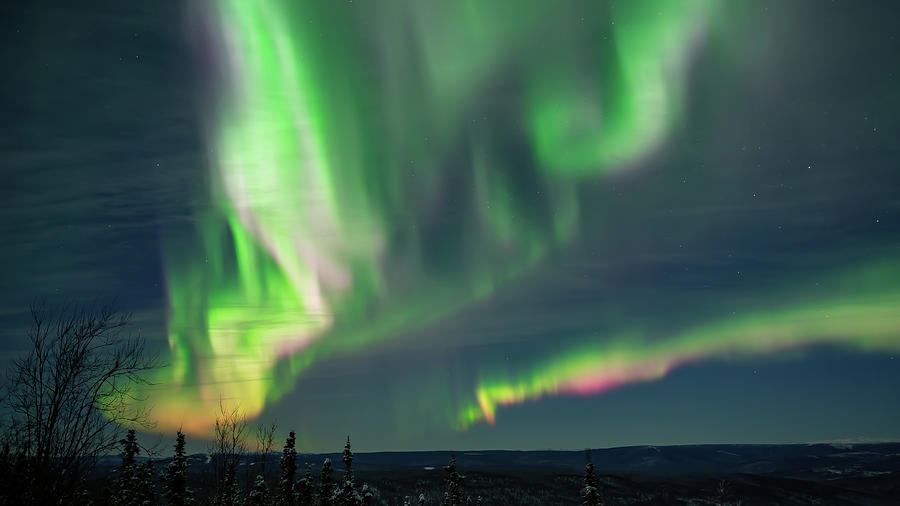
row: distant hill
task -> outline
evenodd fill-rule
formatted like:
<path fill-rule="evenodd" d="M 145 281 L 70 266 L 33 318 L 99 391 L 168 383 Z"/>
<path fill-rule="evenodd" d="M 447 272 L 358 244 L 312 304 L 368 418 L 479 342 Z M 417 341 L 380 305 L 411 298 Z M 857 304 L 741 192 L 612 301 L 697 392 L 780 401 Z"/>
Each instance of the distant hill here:
<path fill-rule="evenodd" d="M 591 450 L 592 459 L 598 472 L 614 474 L 664 475 L 677 474 L 775 474 L 805 479 L 824 478 L 850 474 L 874 475 L 900 471 L 900 443 L 877 443 L 871 444 L 711 445 L 658 446 L 637 446 Z M 460 469 L 496 470 L 539 469 L 581 473 L 585 463 L 584 451 L 562 451 L 548 450 L 526 451 L 486 450 L 454 452 Z M 417 451 L 413 452 L 389 452 L 355 453 L 353 464 L 357 471 L 425 470 L 439 469 L 449 461 L 450 451 Z M 314 454 L 300 453 L 297 458 L 301 468 L 307 461 L 317 468 L 325 458 L 331 458 L 339 471 L 341 453 Z M 189 458 L 191 472 L 201 472 L 211 465 L 207 454 L 193 454 Z M 115 469 L 119 462 L 118 457 L 102 458 L 97 472 L 103 474 Z M 254 466 L 259 464 L 260 456 L 248 453 L 240 466 Z M 280 454 L 269 454 L 269 463 L 276 465 Z M 165 465 L 170 458 L 154 460 L 160 466 Z"/>

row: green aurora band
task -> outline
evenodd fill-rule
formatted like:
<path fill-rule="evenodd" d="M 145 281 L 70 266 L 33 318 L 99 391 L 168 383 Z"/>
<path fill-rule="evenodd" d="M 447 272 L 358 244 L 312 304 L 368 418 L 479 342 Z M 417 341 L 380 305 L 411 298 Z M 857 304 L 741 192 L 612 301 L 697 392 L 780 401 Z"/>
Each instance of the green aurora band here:
<path fill-rule="evenodd" d="M 770 293 L 771 307 L 747 314 L 733 315 L 650 340 L 639 330 L 629 331 L 614 339 L 596 339 L 536 367 L 527 376 L 507 375 L 484 381 L 478 386 L 477 401 L 461 412 L 458 426 L 464 428 L 482 419 L 494 424 L 497 407 L 511 405 L 553 394 L 594 394 L 634 382 L 660 379 L 677 366 L 702 360 L 746 357 L 812 345 L 828 345 L 854 348 L 863 351 L 900 351 L 900 262 L 891 260 L 871 263 L 863 267 L 848 270 L 814 285 L 818 287 L 814 293 L 803 293 L 798 287 Z"/>
<path fill-rule="evenodd" d="M 172 246 L 167 256 L 170 362 L 145 393 L 161 428 L 208 434 L 220 400 L 239 403 L 252 417 L 291 390 L 305 367 L 331 354 L 360 352 L 377 343 L 434 323 L 490 295 L 572 240 L 580 220 L 581 186 L 633 168 L 661 147 L 681 114 L 686 74 L 693 55 L 716 20 L 716 1 L 590 2 L 578 8 L 541 1 L 499 2 L 299 2 L 248 0 L 211 0 L 203 14 L 211 26 L 221 74 L 209 123 L 213 211 L 198 216 L 193 252 Z M 488 375 L 451 425 L 462 429 L 480 420 L 493 421 L 497 407 L 556 393 L 594 393 L 618 384 L 657 378 L 679 364 L 732 354 L 761 353 L 822 341 L 851 340 L 863 328 L 869 337 L 852 341 L 862 347 L 896 346 L 891 339 L 900 323 L 879 301 L 884 292 L 860 291 L 860 301 L 804 299 L 776 313 L 715 322 L 650 343 L 636 333 L 576 349 L 536 365 L 531 375 Z M 505 87 L 515 89 L 498 100 L 489 90 Z"/>

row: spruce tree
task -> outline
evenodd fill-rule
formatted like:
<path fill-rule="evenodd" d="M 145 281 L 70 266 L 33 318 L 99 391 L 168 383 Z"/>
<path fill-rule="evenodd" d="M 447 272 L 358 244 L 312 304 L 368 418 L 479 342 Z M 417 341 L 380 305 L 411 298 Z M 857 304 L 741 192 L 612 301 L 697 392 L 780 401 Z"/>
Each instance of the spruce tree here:
<path fill-rule="evenodd" d="M 352 463 L 353 457 L 351 449 L 350 438 L 348 434 L 345 446 L 342 456 L 342 460 L 345 466 L 344 482 L 352 482 Z"/>
<path fill-rule="evenodd" d="M 594 473 L 594 467 L 591 460 L 590 450 L 586 450 L 585 454 L 586 458 L 586 465 L 582 491 L 581 492 L 584 506 L 601 506 L 600 493 L 597 479 Z"/>
<path fill-rule="evenodd" d="M 191 492 L 187 486 L 186 477 L 188 464 L 185 452 L 185 435 L 179 430 L 177 434 L 176 441 L 174 448 L 175 452 L 172 460 L 164 469 L 162 478 L 163 488 L 163 493 L 169 506 L 189 506 L 193 505 L 193 500 Z"/>
<path fill-rule="evenodd" d="M 352 462 L 353 458 L 349 436 L 348 436 L 343 453 L 342 460 L 345 466 L 345 471 L 341 488 L 338 494 L 337 501 L 340 506 L 355 506 L 360 503 L 360 499 L 354 489 L 352 470 Z"/>
<path fill-rule="evenodd" d="M 314 489 L 311 465 L 307 463 L 305 476 L 297 481 L 295 488 L 295 497 L 297 506 L 314 506 L 313 495 Z"/>
<path fill-rule="evenodd" d="M 333 503 L 332 497 L 334 494 L 334 484 L 332 476 L 333 471 L 331 461 L 328 457 L 324 461 L 320 476 L 318 496 L 318 506 L 331 506 Z"/>
<path fill-rule="evenodd" d="M 258 473 L 245 505 L 248 506 L 267 506 L 268 494 L 264 476 Z"/>
<path fill-rule="evenodd" d="M 152 461 L 148 460 L 142 465 L 137 466 L 136 479 L 137 488 L 136 489 L 136 499 L 135 504 L 143 506 L 150 506 L 155 504 L 156 494 L 155 486 L 156 474 Z"/>
<path fill-rule="evenodd" d="M 122 462 L 119 469 L 119 475 L 116 482 L 115 491 L 111 501 L 114 506 L 141 506 L 141 502 L 138 495 L 139 483 L 139 478 L 136 463 L 136 457 L 140 451 L 136 440 L 136 434 L 134 429 L 129 429 L 126 434 L 125 438 L 120 441 L 122 448 L 120 454 Z"/>
<path fill-rule="evenodd" d="M 215 499 L 216 506 L 235 506 L 240 504 L 240 491 L 237 483 L 236 472 L 236 462 L 232 460 L 226 463 L 224 471 L 224 475 L 221 489 Z"/>
<path fill-rule="evenodd" d="M 417 501 L 418 506 L 424 506 L 425 504 L 425 497 L 424 493 L 420 493 L 419 497 L 418 498 L 418 503 Z"/>
<path fill-rule="evenodd" d="M 375 497 L 373 490 L 367 484 L 363 484 L 360 494 L 361 502 L 362 506 L 373 506 Z"/>
<path fill-rule="evenodd" d="M 281 473 L 278 488 L 278 495 L 276 503 L 280 506 L 294 506 L 296 502 L 294 494 L 294 482 L 296 471 L 296 465 L 295 432 L 291 431 L 285 443 L 282 456 L 280 460 L 280 465 Z"/>
<path fill-rule="evenodd" d="M 448 477 L 447 482 L 448 486 L 444 496 L 444 506 L 461 506 L 462 502 L 462 498 L 460 484 L 464 477 L 457 472 L 455 455 L 451 454 L 450 462 L 449 465 L 444 468 L 448 473 Z"/>

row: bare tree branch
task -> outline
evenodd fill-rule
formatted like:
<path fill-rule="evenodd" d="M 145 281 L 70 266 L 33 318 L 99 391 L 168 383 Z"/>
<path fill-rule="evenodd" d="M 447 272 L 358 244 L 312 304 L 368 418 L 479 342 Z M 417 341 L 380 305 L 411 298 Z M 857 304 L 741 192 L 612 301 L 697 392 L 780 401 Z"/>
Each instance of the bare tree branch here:
<path fill-rule="evenodd" d="M 27 465 L 30 480 L 39 485 L 33 488 L 35 502 L 48 494 L 59 495 L 78 473 L 93 464 L 93 458 L 110 452 L 117 446 L 123 426 L 152 427 L 146 409 L 141 407 L 132 387 L 136 384 L 147 383 L 146 374 L 158 366 L 156 357 L 147 355 L 143 337 L 124 333 L 131 320 L 130 314 L 115 312 L 111 306 L 95 303 L 89 306 L 68 303 L 49 309 L 41 303 L 30 306 L 31 325 L 26 334 L 31 346 L 29 353 L 15 361 L 8 375 L 5 395 L 0 400 L 9 416 L 5 435 L 13 453 Z"/>

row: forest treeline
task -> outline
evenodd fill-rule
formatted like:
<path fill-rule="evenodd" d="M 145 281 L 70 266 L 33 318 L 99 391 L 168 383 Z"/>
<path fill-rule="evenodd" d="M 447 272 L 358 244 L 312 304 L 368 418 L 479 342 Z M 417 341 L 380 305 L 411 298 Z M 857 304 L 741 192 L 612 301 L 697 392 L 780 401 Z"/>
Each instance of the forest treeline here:
<path fill-rule="evenodd" d="M 0 504 L 72 504 L 102 506 L 199 506 L 204 505 L 227 506 L 368 506 L 378 504 L 465 506 L 489 504 L 480 496 L 466 494 L 463 485 L 464 476 L 459 471 L 453 454 L 445 467 L 444 490 L 441 499 L 426 499 L 426 493 L 412 490 L 410 495 L 386 497 L 364 482 L 359 486 L 352 466 L 353 456 L 349 435 L 342 454 L 342 474 L 337 476 L 331 459 L 325 458 L 317 470 L 308 464 L 302 473 L 299 465 L 295 431 L 287 436 L 278 461 L 278 469 L 268 473 L 265 467 L 270 449 L 265 443 L 272 441 L 272 432 L 261 428 L 257 433 L 257 452 L 251 454 L 241 451 L 231 452 L 228 441 L 224 441 L 225 452 L 220 452 L 222 439 L 208 456 L 213 473 L 190 472 L 184 432 L 177 432 L 172 458 L 164 466 L 155 465 L 154 458 L 139 458 L 146 451 L 138 442 L 136 430 L 128 429 L 121 441 L 120 462 L 111 476 L 88 480 L 86 475 L 81 473 L 71 483 L 70 488 L 53 497 L 46 497 L 33 469 L 33 461 L 24 456 L 11 454 L 7 445 L 3 447 L 0 481 Z M 599 485 L 588 453 L 581 494 L 586 506 L 602 505 Z M 255 458 L 258 473 L 241 478 L 237 465 Z M 219 423 L 219 435 L 229 434 L 231 427 Z M 245 421 L 237 419 L 238 435 Z"/>
<path fill-rule="evenodd" d="M 173 458 L 159 473 L 147 451 L 139 445 L 136 429 L 152 429 L 152 421 L 140 402 L 137 386 L 147 383 L 147 374 L 160 366 L 156 357 L 146 352 L 144 339 L 127 331 L 131 316 L 97 302 L 87 305 L 70 303 L 52 307 L 41 304 L 31 305 L 27 352 L 9 366 L 0 397 L 0 506 L 13 505 L 181 506 L 207 504 L 219 506 L 359 506 L 375 504 L 427 504 L 426 495 L 412 490 L 403 499 L 383 497 L 365 483 L 358 487 L 352 467 L 353 456 L 348 435 L 342 456 L 343 474 L 337 479 L 330 459 L 323 460 L 320 469 L 298 472 L 295 432 L 289 432 L 282 449 L 277 482 L 270 484 L 264 466 L 275 445 L 276 425 L 256 427 L 257 453 L 262 453 L 262 469 L 251 479 L 238 477 L 237 466 L 247 455 L 247 420 L 239 407 L 220 404 L 214 428 L 214 442 L 208 451 L 214 471 L 212 486 L 195 487 L 190 481 L 199 475 L 188 473 L 189 460 L 185 452 L 185 434 L 177 432 Z M 453 506 L 485 503 L 480 497 L 465 495 L 453 455 L 446 467 L 445 489 L 441 498 L 430 502 Z M 121 462 L 114 477 L 97 481 L 89 479 L 99 458 L 119 453 Z M 586 506 L 600 505 L 597 482 L 588 458 L 582 493 Z"/>

